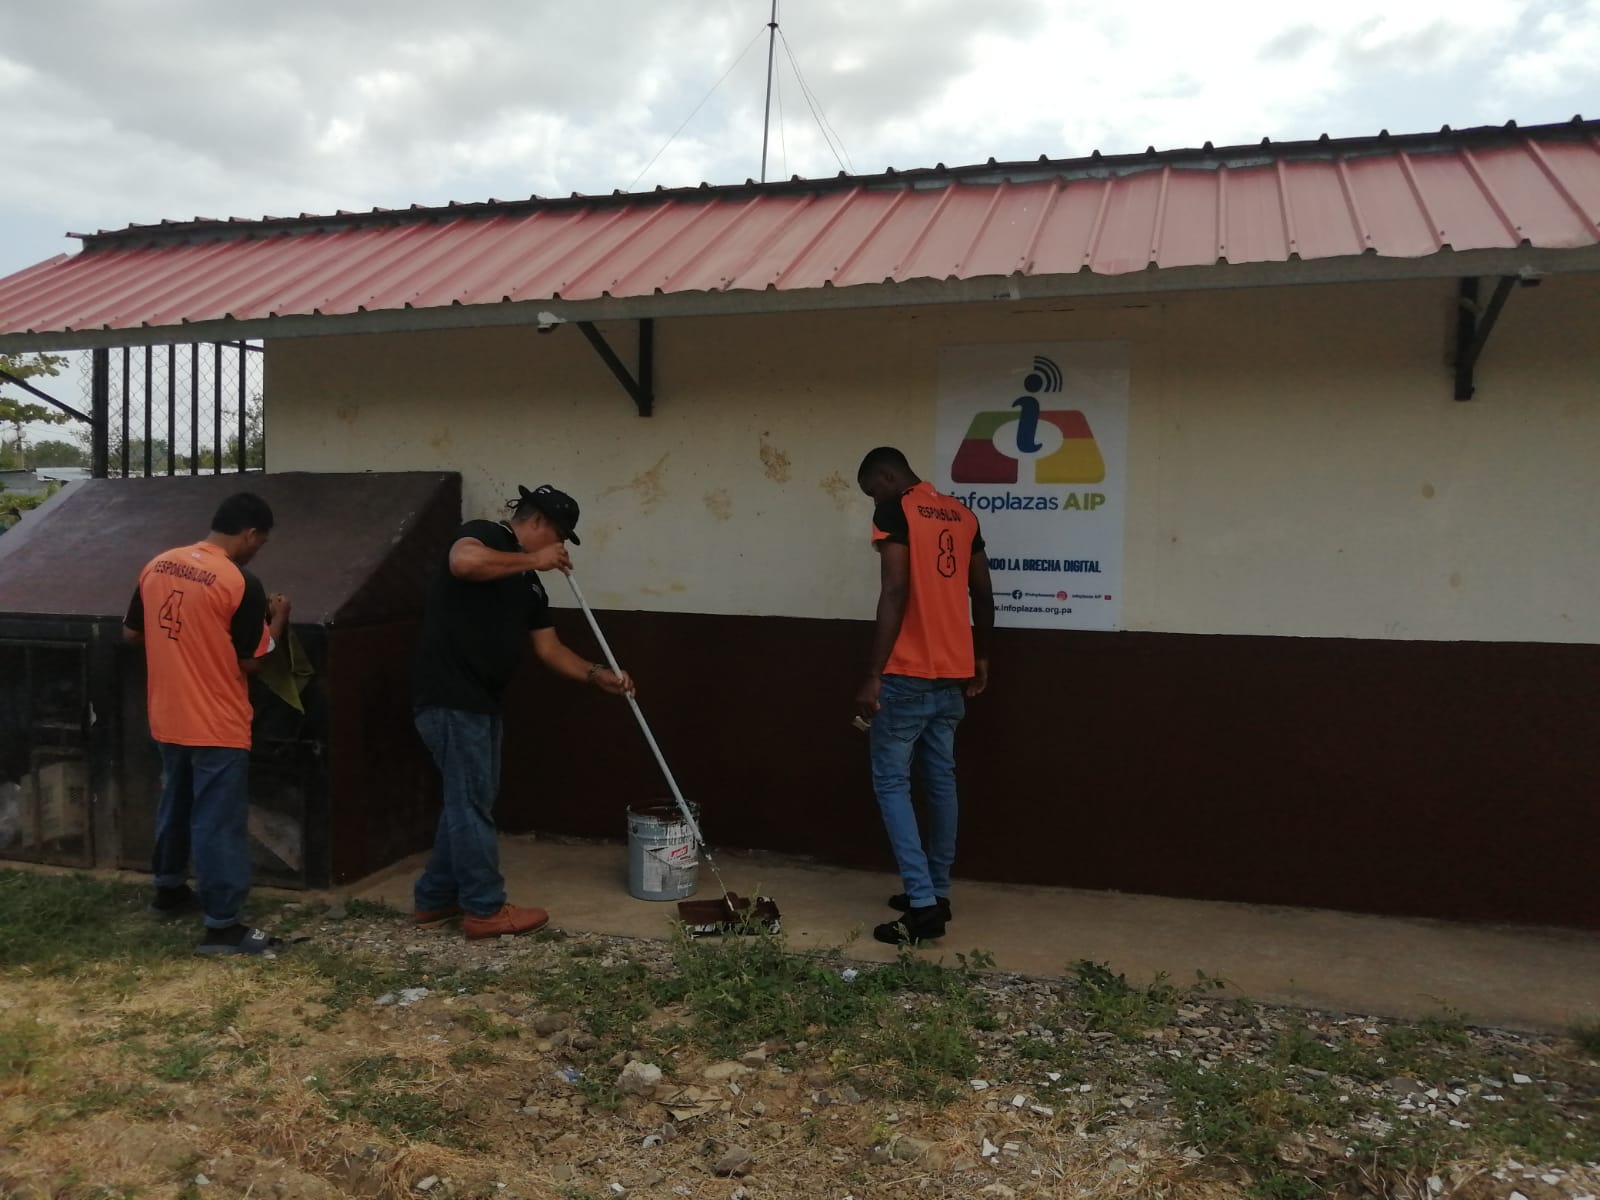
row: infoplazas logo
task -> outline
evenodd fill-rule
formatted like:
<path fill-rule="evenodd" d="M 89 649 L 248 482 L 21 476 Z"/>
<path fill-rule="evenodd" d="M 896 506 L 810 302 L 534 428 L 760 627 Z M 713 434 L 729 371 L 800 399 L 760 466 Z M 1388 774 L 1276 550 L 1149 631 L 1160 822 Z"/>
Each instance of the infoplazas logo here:
<path fill-rule="evenodd" d="M 975 414 L 950 467 L 952 482 L 979 484 L 1017 484 L 1022 462 L 1032 463 L 1033 481 L 1038 484 L 1097 484 L 1105 479 L 1105 463 L 1085 415 L 1078 410 L 1042 408 L 1040 396 L 1062 391 L 1062 372 L 1051 359 L 1035 355 L 1032 371 L 1024 378 L 1025 395 L 1014 400 L 1009 410 L 985 411 Z"/>

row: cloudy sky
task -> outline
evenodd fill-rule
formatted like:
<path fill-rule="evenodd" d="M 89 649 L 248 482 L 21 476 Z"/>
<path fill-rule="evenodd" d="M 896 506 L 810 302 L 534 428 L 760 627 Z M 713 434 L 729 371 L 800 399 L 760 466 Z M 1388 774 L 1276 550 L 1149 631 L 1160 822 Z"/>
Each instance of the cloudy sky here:
<path fill-rule="evenodd" d="M 740 181 L 758 173 L 768 0 L 427 0 L 282 0 L 269 6 L 214 0 L 0 0 L 0 276 L 75 245 L 63 233 L 174 217 L 277 214 L 624 188 Z M 1516 121 L 1527 124 L 1600 114 L 1600 0 L 1378 0 L 1100 4 L 1039 0 L 784 0 L 778 12 L 785 40 L 843 148 L 833 149 L 819 132 L 781 42 L 769 176 L 816 174 L 897 167 L 1215 143 L 1395 132 Z M 665 151 L 651 160 L 735 60 L 727 78 Z"/>

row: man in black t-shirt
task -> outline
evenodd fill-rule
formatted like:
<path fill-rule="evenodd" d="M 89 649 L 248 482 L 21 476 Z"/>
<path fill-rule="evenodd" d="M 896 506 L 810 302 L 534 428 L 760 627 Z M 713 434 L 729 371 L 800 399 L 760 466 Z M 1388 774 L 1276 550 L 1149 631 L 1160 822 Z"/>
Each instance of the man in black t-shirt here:
<path fill-rule="evenodd" d="M 507 501 L 508 521 L 471 520 L 458 530 L 445 561 L 429 589 L 412 686 L 417 726 L 443 777 L 444 805 L 431 856 L 414 889 L 415 920 L 418 926 L 435 926 L 461 915 L 465 935 L 471 939 L 533 931 L 549 921 L 544 909 L 513 906 L 506 899 L 492 810 L 498 793 L 502 737 L 501 698 L 529 641 L 541 663 L 561 676 L 592 684 L 613 695 L 632 695 L 632 678 L 586 660 L 562 644 L 549 618 L 549 598 L 536 572 L 571 569 L 565 542 L 577 545 L 578 505 L 570 496 L 546 484 L 531 490 L 519 485 L 519 499 Z"/>

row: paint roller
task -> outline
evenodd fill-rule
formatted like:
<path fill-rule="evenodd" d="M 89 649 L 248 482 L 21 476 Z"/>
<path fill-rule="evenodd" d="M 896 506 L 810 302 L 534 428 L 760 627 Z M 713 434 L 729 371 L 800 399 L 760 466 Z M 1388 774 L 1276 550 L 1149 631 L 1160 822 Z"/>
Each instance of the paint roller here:
<path fill-rule="evenodd" d="M 753 933 L 765 930 L 776 932 L 779 927 L 779 912 L 775 903 L 768 897 L 745 898 L 732 893 L 723 881 L 695 818 L 635 697 L 628 693 L 625 698 L 663 774 L 675 803 L 721 891 L 721 899 L 712 901 L 683 901 L 678 904 L 679 917 L 692 935 L 699 936 L 726 933 Z M 573 573 L 569 569 L 566 578 L 612 672 L 620 677 L 622 671 Z"/>

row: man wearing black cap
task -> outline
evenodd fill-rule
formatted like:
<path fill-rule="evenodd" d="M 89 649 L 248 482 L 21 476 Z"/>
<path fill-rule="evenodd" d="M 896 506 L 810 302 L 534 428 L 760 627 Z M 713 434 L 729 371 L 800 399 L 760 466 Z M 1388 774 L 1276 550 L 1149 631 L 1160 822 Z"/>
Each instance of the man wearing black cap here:
<path fill-rule="evenodd" d="M 519 499 L 508 501 L 509 519 L 469 521 L 457 531 L 444 564 L 430 586 L 414 675 L 415 722 L 442 775 L 444 804 L 432 854 L 414 889 L 415 922 L 420 926 L 435 926 L 460 916 L 467 939 L 531 932 L 549 921 L 544 909 L 513 906 L 506 901 L 492 811 L 499 789 L 502 730 L 500 703 L 530 636 L 535 655 L 553 672 L 620 696 L 634 692 L 631 678 L 585 659 L 563 645 L 550 621 L 548 596 L 536 572 L 571 569 L 565 543 L 580 544 L 575 529 L 580 511 L 574 498 L 546 484 L 532 490 L 519 486 Z"/>

